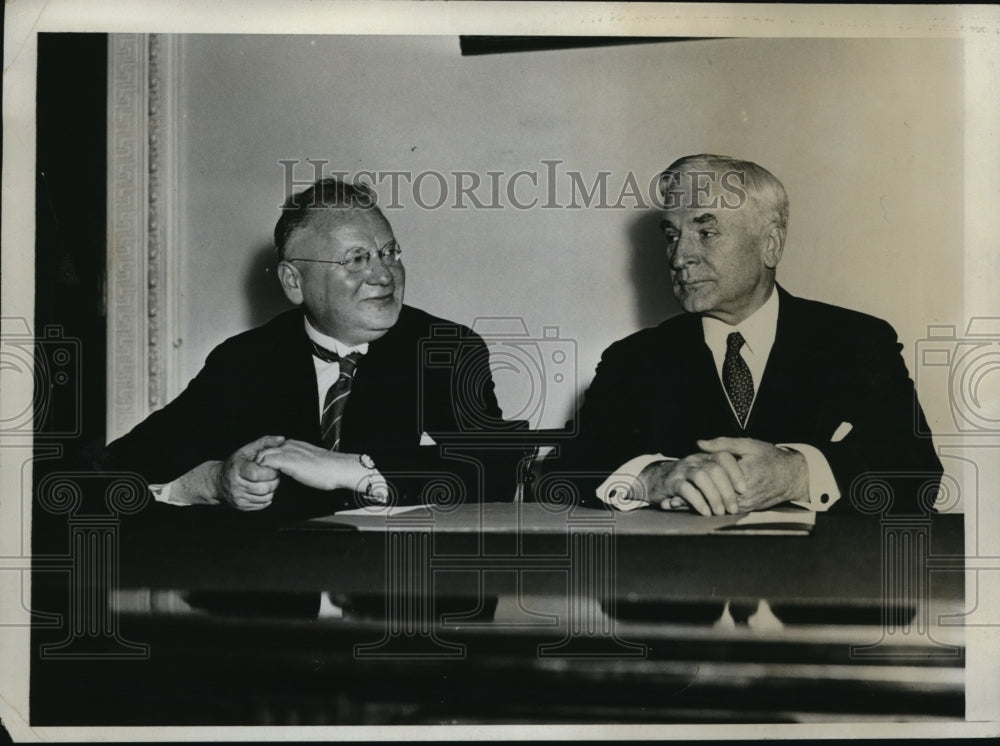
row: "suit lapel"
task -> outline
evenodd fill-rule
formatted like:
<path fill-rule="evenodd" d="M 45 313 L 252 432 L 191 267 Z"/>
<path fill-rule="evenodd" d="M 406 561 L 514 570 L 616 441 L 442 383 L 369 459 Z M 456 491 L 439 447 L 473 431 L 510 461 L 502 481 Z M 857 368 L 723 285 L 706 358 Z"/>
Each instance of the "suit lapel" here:
<path fill-rule="evenodd" d="M 307 441 L 315 443 L 320 443 L 319 400 L 318 385 L 310 340 L 305 332 L 303 315 L 299 314 L 296 318 L 297 323 L 294 328 L 289 330 L 287 352 L 281 359 L 287 368 L 282 376 L 287 382 L 290 394 L 281 401 L 288 409 L 288 416 L 291 424 Z"/>
<path fill-rule="evenodd" d="M 747 433 L 756 432 L 760 435 L 776 430 L 785 430 L 784 413 L 797 409 L 796 394 L 809 381 L 809 346 L 808 330 L 803 328 L 796 299 L 777 285 L 776 290 L 779 294 L 779 310 L 775 338 L 746 428 Z"/>
<path fill-rule="evenodd" d="M 687 314 L 676 335 L 662 335 L 660 346 L 661 357 L 655 380 L 664 382 L 655 386 L 662 403 L 653 412 L 664 413 L 673 412 L 685 425 L 680 427 L 668 417 L 660 416 L 656 426 L 660 439 L 666 442 L 673 442 L 679 433 L 697 433 L 697 437 L 710 437 L 739 433 L 739 425 L 731 409 L 717 372 L 711 351 L 705 342 L 701 318 L 695 314 Z"/>
<path fill-rule="evenodd" d="M 417 401 L 416 388 L 413 382 L 417 375 L 413 354 L 407 344 L 405 305 L 399 320 L 385 335 L 371 342 L 367 352 L 360 361 L 345 408 L 342 429 L 342 447 L 345 451 L 351 449 L 370 450 L 386 440 L 386 432 L 400 432 L 402 428 L 399 423 L 408 418 L 415 419 L 415 412 L 421 403 Z M 413 442 L 417 443 L 417 436 L 413 435 Z"/>

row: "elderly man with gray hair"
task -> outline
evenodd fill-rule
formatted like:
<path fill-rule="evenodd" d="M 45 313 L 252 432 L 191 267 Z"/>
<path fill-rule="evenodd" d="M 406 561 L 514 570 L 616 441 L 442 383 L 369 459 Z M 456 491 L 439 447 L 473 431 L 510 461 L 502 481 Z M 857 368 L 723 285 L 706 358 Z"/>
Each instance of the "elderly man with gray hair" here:
<path fill-rule="evenodd" d="M 578 416 L 579 437 L 567 450 L 567 461 L 575 467 L 608 476 L 595 492 L 600 499 L 623 510 L 650 505 L 668 509 L 689 508 L 707 516 L 756 510 L 791 502 L 816 511 L 862 505 L 851 490 L 873 478 L 893 492 L 895 512 L 931 508 L 942 470 L 928 431 L 891 325 L 869 315 L 793 296 L 776 283 L 777 268 L 784 250 L 789 210 L 785 188 L 771 172 L 749 161 L 713 155 L 691 155 L 675 161 L 661 174 L 660 191 L 665 209 L 662 223 L 673 294 L 685 313 L 618 341 L 605 351 Z"/>

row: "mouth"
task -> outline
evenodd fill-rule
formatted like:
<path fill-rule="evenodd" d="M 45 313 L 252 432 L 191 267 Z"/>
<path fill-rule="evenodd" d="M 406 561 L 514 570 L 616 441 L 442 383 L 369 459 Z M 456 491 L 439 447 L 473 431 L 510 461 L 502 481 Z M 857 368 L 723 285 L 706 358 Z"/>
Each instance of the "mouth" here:
<path fill-rule="evenodd" d="M 366 298 L 363 300 L 377 303 L 385 303 L 392 302 L 396 299 L 394 293 L 388 293 L 388 294 Z"/>
<path fill-rule="evenodd" d="M 679 288 L 685 288 L 694 287 L 706 284 L 712 281 L 707 279 L 703 279 L 701 280 L 675 280 L 674 285 Z"/>

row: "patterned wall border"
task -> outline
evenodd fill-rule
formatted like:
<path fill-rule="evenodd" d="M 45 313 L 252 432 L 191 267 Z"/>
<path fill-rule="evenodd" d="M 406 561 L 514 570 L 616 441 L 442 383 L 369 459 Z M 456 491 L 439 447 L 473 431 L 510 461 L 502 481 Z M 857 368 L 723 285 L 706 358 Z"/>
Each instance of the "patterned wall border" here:
<path fill-rule="evenodd" d="M 110 34 L 109 38 L 108 135 L 108 406 L 107 423 L 109 440 L 125 432 L 176 393 L 177 354 L 179 321 L 178 275 L 180 262 L 177 229 L 176 146 L 177 138 L 178 38 L 170 35 Z"/>

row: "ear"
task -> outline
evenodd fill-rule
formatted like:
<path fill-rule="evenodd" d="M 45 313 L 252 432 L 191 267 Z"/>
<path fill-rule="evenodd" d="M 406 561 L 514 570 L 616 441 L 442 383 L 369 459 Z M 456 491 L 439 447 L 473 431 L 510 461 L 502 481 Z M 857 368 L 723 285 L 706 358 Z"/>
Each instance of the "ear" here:
<path fill-rule="evenodd" d="M 775 269 L 780 261 L 782 255 L 785 238 L 785 230 L 776 222 L 772 222 L 767 229 L 764 237 L 763 258 L 765 266 L 771 269 Z"/>
<path fill-rule="evenodd" d="M 278 264 L 277 273 L 284 293 L 290 302 L 296 305 L 302 305 L 304 298 L 302 283 L 302 278 L 298 269 L 288 262 L 283 261 Z"/>

